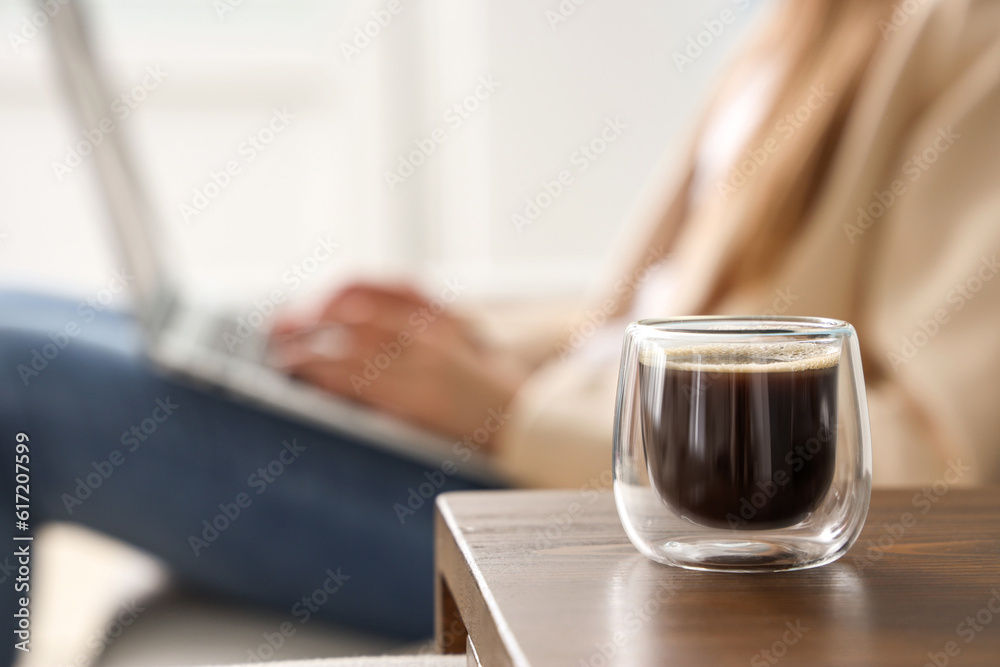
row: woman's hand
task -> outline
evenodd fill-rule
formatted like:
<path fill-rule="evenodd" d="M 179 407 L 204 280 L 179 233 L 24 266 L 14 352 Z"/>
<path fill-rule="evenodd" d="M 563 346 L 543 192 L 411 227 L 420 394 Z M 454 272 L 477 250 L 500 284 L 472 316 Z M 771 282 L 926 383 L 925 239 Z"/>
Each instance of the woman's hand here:
<path fill-rule="evenodd" d="M 291 374 L 328 391 L 362 402 L 457 439 L 482 427 L 492 411 L 501 411 L 508 405 L 529 372 L 511 356 L 480 343 L 465 322 L 451 314 L 442 300 L 429 300 L 407 286 L 379 286 L 367 283 L 355 283 L 334 294 L 314 321 L 279 320 L 273 332 L 272 348 L 278 363 Z"/>

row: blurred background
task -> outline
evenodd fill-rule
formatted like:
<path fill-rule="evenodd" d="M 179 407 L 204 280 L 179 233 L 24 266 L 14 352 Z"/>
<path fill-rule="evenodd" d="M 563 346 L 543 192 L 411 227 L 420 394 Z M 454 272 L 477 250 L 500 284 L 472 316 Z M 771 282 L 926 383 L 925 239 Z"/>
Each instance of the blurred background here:
<path fill-rule="evenodd" d="M 548 300 L 583 294 L 603 269 L 631 207 L 658 165 L 671 163 L 688 142 L 686 133 L 719 67 L 762 10 L 747 0 L 670 1 L 606 0 L 93 0 L 84 3 L 95 48 L 109 78 L 108 117 L 128 140 L 166 239 L 171 266 L 183 289 L 202 299 L 243 303 L 278 286 L 304 301 L 351 277 L 411 277 L 431 289 L 446 279 L 459 279 L 470 298 Z M 121 263 L 116 257 L 93 164 L 78 148 L 87 140 L 62 97 L 44 13 L 28 0 L 0 0 L 0 192 L 0 284 L 49 290 L 88 298 L 109 285 Z M 124 599 L 143 600 L 163 586 L 164 572 L 137 554 L 79 528 L 45 528 L 34 649 L 23 666 L 92 664 Z M 246 650 L 281 617 L 224 609 L 216 601 L 163 598 L 100 657 L 99 665 L 198 664 L 247 660 Z M 393 647 L 317 626 L 283 651 L 281 658 L 373 652 Z M 543 196 L 563 170 L 571 175 L 556 197 Z M 120 294 L 113 305 L 127 307 L 127 294 Z M 331 257 L 316 249 L 337 246 Z"/>
<path fill-rule="evenodd" d="M 657 163 L 685 147 L 686 129 L 719 65 L 757 13 L 757 3 L 732 0 L 669 2 L 582 0 L 400 0 L 391 14 L 389 0 L 94 0 L 85 3 L 96 50 L 106 66 L 115 131 L 126 134 L 169 241 L 172 263 L 185 288 L 211 298 L 244 299 L 278 284 L 290 267 L 303 267 L 302 297 L 349 276 L 409 275 L 428 285 L 447 278 L 461 278 L 475 297 L 536 297 L 576 294 L 590 283 L 617 238 L 623 219 Z M 79 167 L 61 169 L 84 136 L 61 96 L 45 24 L 28 0 L 0 0 L 0 144 L 4 204 L 0 219 L 0 280 L 88 295 L 107 284 L 117 266 L 93 167 L 84 156 Z M 528 205 L 561 170 L 570 170 L 573 182 L 520 231 L 511 216 L 531 211 Z M 407 173 L 399 164 L 430 139 L 436 149 L 407 177 L 388 184 L 386 172 Z M 277 109 L 293 118 L 258 151 L 247 142 L 264 130 Z M 622 130 L 600 155 L 580 151 L 600 136 L 608 119 L 619 119 Z M 338 249 L 331 261 L 300 263 L 316 249 L 319 238 L 332 238 Z M 225 187 L 214 189 L 212 177 L 234 160 L 240 168 Z M 689 64 L 674 60 L 700 38 L 703 45 Z M 717 20 L 725 9 L 735 18 L 719 32 Z M 430 138 L 436 129 L 445 133 L 441 143 Z M 705 32 L 714 20 L 718 34 Z"/>

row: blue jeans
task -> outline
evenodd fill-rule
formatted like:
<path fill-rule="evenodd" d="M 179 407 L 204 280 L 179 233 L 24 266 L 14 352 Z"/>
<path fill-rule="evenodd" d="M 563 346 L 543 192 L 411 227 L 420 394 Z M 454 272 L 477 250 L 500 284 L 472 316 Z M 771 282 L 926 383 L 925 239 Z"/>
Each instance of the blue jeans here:
<path fill-rule="evenodd" d="M 2 441 L 0 541 L 0 585 L 3 589 L 5 626 L 15 612 L 13 540 L 14 451 L 17 432 L 30 436 L 31 529 L 48 520 L 71 520 L 124 540 L 163 559 L 179 579 L 196 586 L 286 611 L 294 626 L 316 617 L 372 632 L 411 640 L 431 635 L 433 602 L 433 501 L 417 502 L 410 492 L 479 489 L 478 484 L 393 455 L 355 439 L 314 429 L 162 375 L 145 361 L 139 327 L 126 314 L 94 311 L 73 301 L 31 294 L 0 293 L 0 437 Z M 0 651 L 0 666 L 7 659 L 5 646 Z"/>

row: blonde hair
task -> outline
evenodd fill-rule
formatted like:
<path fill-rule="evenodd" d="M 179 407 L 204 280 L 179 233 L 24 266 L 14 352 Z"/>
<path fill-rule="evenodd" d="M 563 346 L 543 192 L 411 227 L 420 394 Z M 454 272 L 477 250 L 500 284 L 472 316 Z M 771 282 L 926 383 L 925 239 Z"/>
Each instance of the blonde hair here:
<path fill-rule="evenodd" d="M 741 195 L 732 204 L 742 207 L 740 213 L 745 219 L 731 248 L 705 305 L 709 310 L 733 285 L 747 285 L 764 278 L 776 255 L 785 251 L 803 225 L 824 184 L 836 148 L 859 87 L 882 40 L 879 24 L 892 12 L 891 0 L 785 0 L 768 28 L 755 41 L 720 90 L 713 105 L 724 103 L 729 90 L 740 83 L 748 69 L 770 60 L 785 66 L 769 115 L 747 145 L 748 150 L 777 140 L 780 149 L 771 151 L 767 161 L 741 186 Z M 824 100 L 794 132 L 782 137 L 775 132 L 776 125 L 803 105 L 815 86 L 824 91 Z"/>

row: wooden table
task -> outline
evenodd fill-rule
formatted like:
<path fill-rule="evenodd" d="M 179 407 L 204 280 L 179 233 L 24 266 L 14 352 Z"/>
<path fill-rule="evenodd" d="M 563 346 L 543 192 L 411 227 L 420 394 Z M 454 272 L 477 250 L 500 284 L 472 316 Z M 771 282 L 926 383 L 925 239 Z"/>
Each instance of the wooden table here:
<path fill-rule="evenodd" d="M 633 548 L 621 528 L 610 492 L 512 492 L 448 493 L 437 500 L 437 639 L 439 650 L 450 653 L 470 651 L 469 664 L 574 667 L 614 665 L 811 665 L 942 666 L 1000 665 L 1000 489 L 963 490 L 938 487 L 934 490 L 877 491 L 861 538 L 847 555 L 834 564 L 809 570 L 772 574 L 738 574 L 694 572 L 650 562 Z"/>

